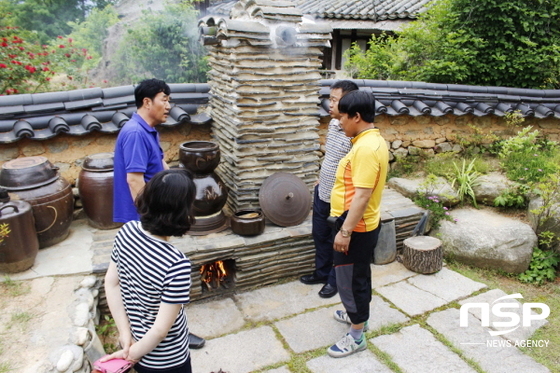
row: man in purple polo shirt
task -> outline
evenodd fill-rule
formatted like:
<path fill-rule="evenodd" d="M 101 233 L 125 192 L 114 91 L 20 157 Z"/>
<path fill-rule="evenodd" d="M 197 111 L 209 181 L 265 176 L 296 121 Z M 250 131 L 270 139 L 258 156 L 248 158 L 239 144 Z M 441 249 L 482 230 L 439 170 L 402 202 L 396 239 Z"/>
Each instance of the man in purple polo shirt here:
<path fill-rule="evenodd" d="M 143 80 L 134 90 L 137 111 L 121 129 L 116 142 L 114 158 L 114 192 L 113 221 L 124 223 L 133 220 L 138 220 L 138 214 L 134 205 L 135 198 L 149 180 L 158 172 L 169 168 L 164 159 L 164 153 L 160 146 L 159 135 L 155 126 L 165 122 L 171 107 L 169 102 L 170 96 L 170 88 L 165 82 L 155 79 Z"/>
<path fill-rule="evenodd" d="M 114 154 L 113 220 L 115 222 L 127 223 L 132 220 L 140 220 L 135 206 L 134 201 L 145 185 L 156 173 L 169 168 L 164 159 L 164 153 L 160 146 L 159 132 L 154 127 L 165 122 L 171 108 L 170 101 L 170 88 L 164 81 L 156 79 L 147 79 L 137 85 L 134 92 L 137 111 L 121 129 L 117 138 Z M 204 339 L 191 333 L 189 337 L 189 348 L 201 348 L 205 343 Z"/>

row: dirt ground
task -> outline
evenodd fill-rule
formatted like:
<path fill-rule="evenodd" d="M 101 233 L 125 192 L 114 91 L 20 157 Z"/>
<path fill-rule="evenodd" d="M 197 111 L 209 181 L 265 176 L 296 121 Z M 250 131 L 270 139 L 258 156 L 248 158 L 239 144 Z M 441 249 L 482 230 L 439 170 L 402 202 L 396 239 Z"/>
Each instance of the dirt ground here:
<path fill-rule="evenodd" d="M 14 282 L 8 278 L 4 278 L 0 287 L 0 321 L 0 373 L 11 372 L 20 372 L 20 363 L 22 359 L 22 350 L 25 350 L 25 358 L 32 361 L 42 359 L 46 352 L 42 349 L 26 349 L 30 341 L 30 336 L 34 330 L 38 329 L 41 322 L 41 314 L 45 311 L 42 307 L 42 298 L 37 295 L 41 293 L 40 288 L 44 288 L 46 284 L 42 281 L 31 280 Z"/>
<path fill-rule="evenodd" d="M 0 373 L 36 373 L 42 371 L 41 367 L 49 364 L 49 358 L 54 346 L 61 346 L 66 345 L 73 329 L 72 321 L 68 313 L 61 313 L 61 310 L 67 310 L 73 299 L 70 295 L 82 280 L 84 276 L 46 277 L 22 281 L 14 281 L 6 276 L 0 279 L 0 344 Z"/>

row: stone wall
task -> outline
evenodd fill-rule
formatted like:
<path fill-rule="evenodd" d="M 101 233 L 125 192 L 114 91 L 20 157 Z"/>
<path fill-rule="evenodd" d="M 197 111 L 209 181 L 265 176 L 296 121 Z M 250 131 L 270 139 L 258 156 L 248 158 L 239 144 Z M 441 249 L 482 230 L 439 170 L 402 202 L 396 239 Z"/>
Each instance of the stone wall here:
<path fill-rule="evenodd" d="M 428 152 L 450 150 L 463 139 L 481 139 L 488 138 L 483 134 L 491 134 L 506 138 L 516 134 L 522 128 L 508 126 L 503 118 L 492 116 L 481 117 L 448 115 L 441 117 L 421 116 L 417 117 L 378 115 L 375 120 L 384 137 L 391 145 L 393 154 L 404 155 L 423 149 Z M 80 137 L 61 134 L 51 139 L 39 141 L 26 139 L 10 144 L 0 145 L 0 164 L 15 158 L 33 156 L 44 156 L 59 168 L 62 176 L 74 185 L 81 169 L 81 163 L 86 156 L 97 153 L 113 151 L 114 145 L 117 135 L 94 132 Z M 200 125 L 184 124 L 169 128 L 159 127 L 162 146 L 166 155 L 166 161 L 172 165 L 178 164 L 179 147 L 182 142 L 193 140 L 212 140 L 211 125 Z M 525 121 L 524 125 L 531 125 L 551 140 L 560 141 L 560 119 L 552 118 L 542 119 L 530 118 Z M 323 117 L 320 121 L 319 135 L 321 144 L 324 144 L 324 138 L 330 117 Z"/>
<path fill-rule="evenodd" d="M 461 116 L 447 115 L 439 117 L 427 116 L 419 116 L 415 117 L 403 115 L 399 116 L 391 116 L 383 114 L 375 117 L 375 125 L 379 127 L 383 136 L 391 145 L 390 150 L 395 157 L 418 153 L 420 149 L 427 153 L 435 153 L 461 149 L 459 145 L 466 142 L 474 144 L 485 144 L 493 142 L 495 138 L 506 139 L 518 133 L 523 127 L 515 127 L 507 124 L 504 118 L 492 115 L 481 117 L 470 115 Z M 535 118 L 527 118 L 523 124 L 525 126 L 531 126 L 549 139 L 560 142 L 560 119 L 554 118 L 539 119 Z M 323 117 L 320 123 L 320 136 L 323 141 L 330 117 Z"/>
<path fill-rule="evenodd" d="M 51 139 L 39 141 L 26 139 L 7 145 L 0 145 L 0 164 L 12 159 L 21 157 L 40 156 L 45 157 L 59 169 L 61 175 L 74 186 L 81 170 L 81 164 L 86 156 L 104 152 L 113 152 L 117 134 L 104 134 L 97 132 L 93 132 L 80 137 L 61 134 Z M 162 148 L 165 152 L 166 160 L 170 165 L 178 164 L 179 147 L 182 142 L 193 140 L 211 140 L 211 130 L 210 125 L 197 126 L 190 124 L 181 124 L 175 127 L 159 127 Z"/>

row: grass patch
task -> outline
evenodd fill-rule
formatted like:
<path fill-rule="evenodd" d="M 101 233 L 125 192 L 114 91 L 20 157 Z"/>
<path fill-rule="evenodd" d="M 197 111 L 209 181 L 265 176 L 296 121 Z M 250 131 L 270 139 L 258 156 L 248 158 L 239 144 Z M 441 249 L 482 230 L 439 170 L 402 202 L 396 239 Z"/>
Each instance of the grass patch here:
<path fill-rule="evenodd" d="M 326 350 L 323 348 L 321 348 L 316 350 L 300 354 L 293 356 L 291 360 L 287 364 L 290 372 L 313 373 L 307 366 L 307 361 L 311 360 L 318 357 L 325 355 Z"/>
<path fill-rule="evenodd" d="M 379 349 L 378 347 L 371 343 L 368 343 L 368 348 L 379 360 L 382 363 L 391 369 L 393 372 L 398 373 L 404 373 L 396 363 L 394 362 L 389 354 Z"/>
<path fill-rule="evenodd" d="M 1 364 L 0 362 L 0 373 L 5 373 L 12 372 L 13 370 L 9 364 L 7 363 L 2 362 Z"/>
<path fill-rule="evenodd" d="M 493 270 L 484 270 L 451 261 L 447 263 L 449 268 L 467 277 L 479 282 L 485 283 L 489 288 L 493 289 L 498 288 L 509 294 L 520 293 L 523 295 L 523 302 L 538 302 L 546 304 L 550 307 L 551 313 L 547 319 L 548 323 L 536 331 L 531 338 L 533 340 L 550 340 L 548 347 L 524 348 L 520 348 L 524 353 L 531 357 L 536 361 L 545 366 L 553 373 L 560 373 L 560 279 L 540 286 L 531 284 L 522 283 L 518 281 L 516 276 Z"/>
<path fill-rule="evenodd" d="M 30 292 L 30 285 L 23 282 L 19 282 L 12 280 L 9 276 L 5 276 L 3 280 L 0 283 L 0 292 L 8 295 L 12 297 L 15 297 L 27 294 Z"/>
<path fill-rule="evenodd" d="M 26 312 L 17 312 L 13 314 L 12 313 L 10 320 L 10 322 L 8 326 L 8 330 L 17 325 L 23 329 L 27 327 L 28 322 L 32 319 L 32 315 Z"/>
<path fill-rule="evenodd" d="M 440 153 L 426 160 L 425 164 L 423 166 L 423 170 L 428 174 L 432 174 L 451 180 L 453 179 L 456 173 L 456 167 L 454 164 L 460 165 L 463 161 L 467 164 L 472 163 L 472 169 L 481 174 L 486 174 L 496 169 L 496 166 L 492 164 L 489 157 L 473 157 L 465 158 L 450 152 L 448 153 Z"/>

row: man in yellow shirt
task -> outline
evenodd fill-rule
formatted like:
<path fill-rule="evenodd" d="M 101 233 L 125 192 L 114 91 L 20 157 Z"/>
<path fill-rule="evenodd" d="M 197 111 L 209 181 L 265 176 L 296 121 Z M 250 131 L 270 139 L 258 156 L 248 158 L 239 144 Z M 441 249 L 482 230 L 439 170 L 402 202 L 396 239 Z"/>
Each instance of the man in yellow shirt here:
<path fill-rule="evenodd" d="M 389 153 L 385 141 L 373 123 L 375 114 L 375 100 L 371 93 L 363 91 L 352 91 L 343 96 L 339 103 L 340 120 L 341 126 L 347 136 L 352 138 L 352 149 L 339 163 L 336 174 L 336 179 L 331 195 L 331 216 L 339 218 L 340 229 L 335 235 L 333 247 L 337 286 L 345 311 L 335 310 L 334 318 L 338 321 L 350 324 L 350 330 L 341 340 L 327 350 L 331 357 L 342 357 L 367 348 L 367 342 L 363 333 L 367 328 L 372 291 L 371 284 L 371 262 L 380 229 L 380 205 L 387 174 Z"/>

